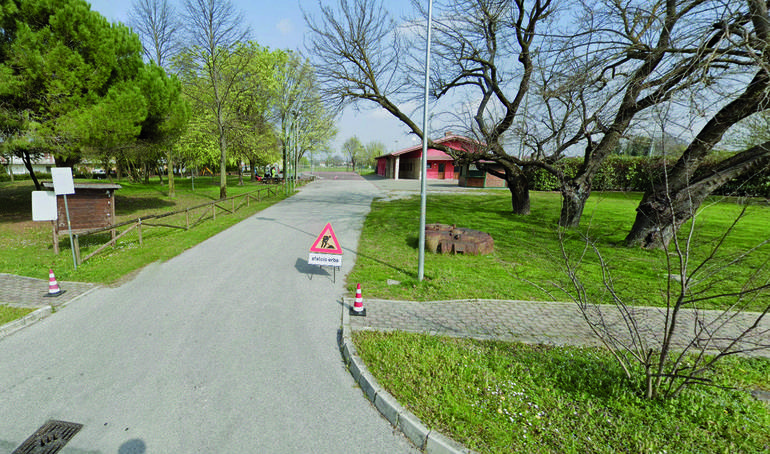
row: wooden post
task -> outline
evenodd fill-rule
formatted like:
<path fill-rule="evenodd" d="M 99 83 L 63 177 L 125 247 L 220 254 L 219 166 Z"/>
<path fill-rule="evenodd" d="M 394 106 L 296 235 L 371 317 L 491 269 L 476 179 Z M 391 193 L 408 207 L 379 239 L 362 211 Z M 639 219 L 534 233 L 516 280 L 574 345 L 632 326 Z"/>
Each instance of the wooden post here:
<path fill-rule="evenodd" d="M 186 211 L 186 230 L 189 230 L 189 208 L 187 208 Z"/>
<path fill-rule="evenodd" d="M 232 197 L 231 202 L 232 200 L 232 211 L 234 214 L 235 210 L 235 197 Z"/>
<path fill-rule="evenodd" d="M 142 223 L 141 218 L 139 218 L 137 227 L 138 237 L 140 247 L 144 246 L 143 245 L 142 232 Z"/>
<path fill-rule="evenodd" d="M 78 265 L 81 263 L 80 258 L 79 235 L 74 235 L 73 241 L 73 248 L 75 260 Z"/>
<path fill-rule="evenodd" d="M 57 227 L 56 222 L 58 221 L 51 221 L 52 226 L 53 246 L 54 254 L 58 256 L 60 252 L 59 247 L 59 240 Z"/>
<path fill-rule="evenodd" d="M 110 224 L 113 225 L 115 224 L 115 210 L 114 195 L 114 191 L 109 191 L 108 189 L 107 194 L 110 199 L 109 203 L 110 207 Z M 111 237 L 113 245 L 113 249 L 117 247 L 116 237 L 117 233 L 115 229 L 111 229 Z M 109 172 L 109 169 L 106 170 Z"/>
<path fill-rule="evenodd" d="M 212 208 L 212 214 L 213 220 L 216 220 L 216 207 L 215 202 L 211 204 Z"/>

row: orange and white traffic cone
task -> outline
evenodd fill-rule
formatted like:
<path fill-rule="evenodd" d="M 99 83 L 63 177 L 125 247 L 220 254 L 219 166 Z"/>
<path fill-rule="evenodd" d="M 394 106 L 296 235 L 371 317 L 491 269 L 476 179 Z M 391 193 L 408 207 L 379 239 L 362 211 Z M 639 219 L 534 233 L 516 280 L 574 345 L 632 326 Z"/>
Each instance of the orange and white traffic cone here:
<path fill-rule="evenodd" d="M 44 296 L 49 297 L 57 297 L 64 293 L 64 290 L 60 289 L 55 277 L 53 269 L 49 269 L 49 290 L 47 295 Z"/>
<path fill-rule="evenodd" d="M 359 282 L 356 289 L 356 295 L 354 305 L 350 310 L 350 315 L 357 316 L 366 316 L 366 310 L 363 306 L 363 301 L 362 297 L 361 286 Z"/>

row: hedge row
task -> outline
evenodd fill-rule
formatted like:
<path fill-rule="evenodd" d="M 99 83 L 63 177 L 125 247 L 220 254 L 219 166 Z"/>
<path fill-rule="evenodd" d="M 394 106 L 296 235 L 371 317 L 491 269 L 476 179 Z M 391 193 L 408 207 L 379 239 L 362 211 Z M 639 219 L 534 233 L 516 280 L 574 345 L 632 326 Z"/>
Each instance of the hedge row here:
<path fill-rule="evenodd" d="M 604 160 L 600 169 L 593 180 L 592 190 L 607 191 L 632 191 L 645 192 L 654 184 L 662 180 L 665 168 L 674 166 L 675 160 L 666 161 L 660 158 L 612 156 Z M 747 197 L 759 197 L 770 198 L 770 165 L 730 181 L 717 190 L 714 194 Z M 555 191 L 559 190 L 558 180 L 551 174 L 541 168 L 528 168 L 526 172 L 529 178 L 530 190 Z M 568 176 L 574 176 L 582 162 L 582 158 L 569 158 L 563 160 L 558 164 Z M 718 164 L 718 159 L 713 159 L 700 167 L 699 172 L 707 173 Z"/>

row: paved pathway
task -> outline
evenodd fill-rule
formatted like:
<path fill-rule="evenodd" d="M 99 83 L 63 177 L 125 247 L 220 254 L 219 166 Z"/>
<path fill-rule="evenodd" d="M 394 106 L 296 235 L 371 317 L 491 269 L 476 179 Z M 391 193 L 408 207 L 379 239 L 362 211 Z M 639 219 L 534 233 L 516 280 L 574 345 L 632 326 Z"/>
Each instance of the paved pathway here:
<path fill-rule="evenodd" d="M 366 317 L 351 317 L 351 330 L 397 330 L 482 339 L 493 339 L 531 343 L 557 345 L 578 345 L 601 346 L 601 342 L 588 326 L 582 314 L 575 303 L 480 300 L 425 302 L 412 302 L 365 299 Z M 697 314 L 707 324 L 703 326 L 712 331 L 719 329 L 713 337 L 716 346 L 725 346 L 726 339 L 734 338 L 753 324 L 760 314 L 753 313 L 731 314 L 729 319 L 720 311 L 703 311 Z M 662 308 L 634 308 L 634 318 L 639 322 L 638 329 L 652 348 L 658 347 L 665 317 Z M 629 341 L 627 324 L 613 306 L 591 307 L 587 312 L 589 319 L 596 321 L 603 319 L 611 333 L 619 340 Z M 750 335 L 743 339 L 742 348 L 752 349 L 758 345 L 766 346 L 764 350 L 753 351 L 752 355 L 770 357 L 770 319 L 768 315 Z M 694 311 L 684 310 L 677 324 L 679 336 L 675 338 L 674 345 L 683 346 L 686 336 L 691 335 L 696 327 Z"/>
<path fill-rule="evenodd" d="M 39 279 L 0 273 L 0 303 L 18 307 L 38 308 L 53 305 L 60 305 L 69 302 L 77 297 L 93 290 L 96 286 L 90 283 L 56 281 L 62 290 L 66 290 L 58 297 L 47 297 L 49 290 L 48 278 L 44 279 Z M 48 270 L 42 270 L 47 274 Z"/>

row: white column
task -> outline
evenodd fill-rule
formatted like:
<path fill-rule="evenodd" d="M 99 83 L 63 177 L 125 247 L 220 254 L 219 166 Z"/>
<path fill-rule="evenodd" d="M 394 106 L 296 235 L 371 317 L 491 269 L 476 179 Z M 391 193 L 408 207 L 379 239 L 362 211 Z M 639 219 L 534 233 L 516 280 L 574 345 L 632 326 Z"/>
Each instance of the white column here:
<path fill-rule="evenodd" d="M 394 178 L 396 180 L 400 179 L 399 178 L 400 157 L 401 156 L 397 156 L 395 161 Z"/>

